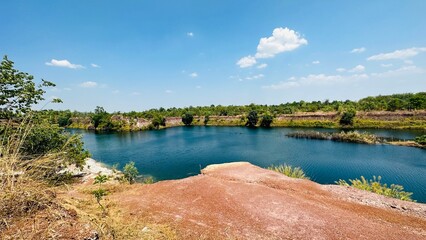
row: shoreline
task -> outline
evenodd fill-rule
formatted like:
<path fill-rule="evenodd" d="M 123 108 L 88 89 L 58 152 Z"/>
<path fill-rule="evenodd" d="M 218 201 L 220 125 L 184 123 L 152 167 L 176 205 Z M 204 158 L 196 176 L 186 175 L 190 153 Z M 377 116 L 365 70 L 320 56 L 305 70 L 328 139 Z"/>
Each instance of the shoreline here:
<path fill-rule="evenodd" d="M 82 170 L 81 170 L 77 167 L 75 165 L 69 166 L 65 169 L 60 172 L 70 172 L 73 176 L 80 177 L 81 177 L 81 182 L 83 182 L 84 183 L 94 179 L 98 174 L 101 174 L 106 175 L 112 178 L 119 175 L 122 171 L 112 169 L 103 163 L 95 160 L 96 159 L 90 158 L 86 158 L 85 161 L 85 165 L 84 165 Z"/>

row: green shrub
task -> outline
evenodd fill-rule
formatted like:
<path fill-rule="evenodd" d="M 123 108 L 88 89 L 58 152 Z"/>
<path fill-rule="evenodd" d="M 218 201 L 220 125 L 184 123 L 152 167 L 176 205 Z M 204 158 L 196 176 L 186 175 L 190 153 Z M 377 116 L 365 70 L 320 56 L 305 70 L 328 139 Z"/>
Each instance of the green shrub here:
<path fill-rule="evenodd" d="M 187 126 L 191 125 L 191 124 L 193 120 L 193 114 L 191 113 L 186 112 L 188 113 L 183 114 L 182 118 L 182 122 Z"/>
<path fill-rule="evenodd" d="M 260 125 L 261 127 L 265 127 L 269 128 L 273 121 L 273 116 L 272 116 L 268 114 L 264 115 L 263 115 L 261 119 Z"/>
<path fill-rule="evenodd" d="M 131 184 L 135 182 L 135 180 L 139 173 L 137 168 L 135 167 L 135 163 L 132 161 L 128 163 L 124 166 L 123 172 L 125 180 L 126 180 Z"/>
<path fill-rule="evenodd" d="M 343 113 L 343 114 L 339 122 L 342 125 L 347 126 L 351 126 L 353 125 L 353 121 L 356 114 L 356 111 L 352 109 Z"/>
<path fill-rule="evenodd" d="M 421 135 L 423 136 L 416 137 L 414 140 L 415 142 L 421 145 L 425 146 L 426 144 L 426 135 Z"/>
<path fill-rule="evenodd" d="M 258 115 L 256 111 L 250 111 L 247 117 L 247 119 L 246 126 L 251 127 L 255 127 L 258 121 Z"/>
<path fill-rule="evenodd" d="M 407 201 L 414 201 L 410 196 L 414 193 L 409 192 L 405 192 L 403 186 L 394 184 L 392 184 L 388 188 L 387 184 L 383 184 L 379 181 L 381 181 L 381 176 L 373 176 L 373 179 L 367 180 L 361 175 L 361 179 L 348 180 L 352 184 L 348 184 L 345 180 L 339 179 L 336 184 L 344 186 L 351 186 L 363 190 L 369 191 L 378 194 Z"/>
<path fill-rule="evenodd" d="M 273 165 L 267 168 L 270 170 L 272 170 L 283 174 L 287 176 L 293 178 L 308 179 L 310 178 L 306 176 L 303 170 L 299 167 L 293 167 L 289 165 L 285 164 L 284 165 L 280 165 L 276 166 Z"/>

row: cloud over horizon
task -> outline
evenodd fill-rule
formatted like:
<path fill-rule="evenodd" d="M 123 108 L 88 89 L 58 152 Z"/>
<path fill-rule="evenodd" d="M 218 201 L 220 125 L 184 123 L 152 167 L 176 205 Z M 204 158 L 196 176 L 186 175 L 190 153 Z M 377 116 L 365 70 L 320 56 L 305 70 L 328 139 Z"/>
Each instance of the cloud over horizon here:
<path fill-rule="evenodd" d="M 87 81 L 82 83 L 81 82 L 80 87 L 87 88 L 93 88 L 98 86 L 98 83 L 96 82 L 91 81 Z"/>
<path fill-rule="evenodd" d="M 59 60 L 53 59 L 49 62 L 44 63 L 49 66 L 62 67 L 73 69 L 77 69 L 84 68 L 84 66 L 77 64 L 73 64 L 67 60 L 66 59 L 62 60 Z"/>
<path fill-rule="evenodd" d="M 422 52 L 426 52 L 426 47 L 424 47 L 418 48 L 414 47 L 412 48 L 403 49 L 399 50 L 396 50 L 392 52 L 386 53 L 382 53 L 375 55 L 371 56 L 366 60 L 371 61 L 378 61 L 385 60 L 400 59 L 402 60 L 413 57 L 417 55 Z"/>
<path fill-rule="evenodd" d="M 272 33 L 272 36 L 266 37 L 261 38 L 257 47 L 257 53 L 253 56 L 249 55 L 240 59 L 236 64 L 243 68 L 251 67 L 257 63 L 256 59 L 273 58 L 278 54 L 284 52 L 292 51 L 298 48 L 303 45 L 307 45 L 308 41 L 304 38 L 297 32 L 288 28 L 283 28 L 275 28 Z"/>

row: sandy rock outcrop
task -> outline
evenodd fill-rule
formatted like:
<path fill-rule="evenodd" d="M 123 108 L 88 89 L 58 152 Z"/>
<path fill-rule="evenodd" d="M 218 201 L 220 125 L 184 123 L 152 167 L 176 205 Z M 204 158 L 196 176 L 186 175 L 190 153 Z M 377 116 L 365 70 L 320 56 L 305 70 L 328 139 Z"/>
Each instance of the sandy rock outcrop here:
<path fill-rule="evenodd" d="M 308 180 L 292 179 L 278 173 L 257 167 L 245 162 L 239 162 L 207 166 L 200 175 L 179 180 L 163 181 L 149 185 L 140 185 L 112 197 L 123 209 L 125 213 L 132 217 L 152 222 L 169 225 L 175 228 L 181 239 L 426 239 L 426 204 L 412 203 L 388 198 L 371 193 L 347 187 L 339 186 L 321 185 Z"/>

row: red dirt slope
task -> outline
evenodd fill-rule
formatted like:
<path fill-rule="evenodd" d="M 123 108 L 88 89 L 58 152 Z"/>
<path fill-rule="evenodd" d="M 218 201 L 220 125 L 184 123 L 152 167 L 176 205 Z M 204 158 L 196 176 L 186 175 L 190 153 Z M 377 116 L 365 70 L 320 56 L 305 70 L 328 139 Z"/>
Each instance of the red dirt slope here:
<path fill-rule="evenodd" d="M 342 186 L 324 186 L 307 180 L 293 179 L 277 173 L 254 166 L 248 163 L 241 162 L 207 166 L 200 175 L 179 180 L 165 181 L 150 185 L 136 186 L 130 190 L 111 197 L 124 209 L 124 214 L 129 215 L 129 219 L 136 218 L 170 226 L 176 230 L 180 239 L 426 239 L 426 204 L 405 202 Z"/>

